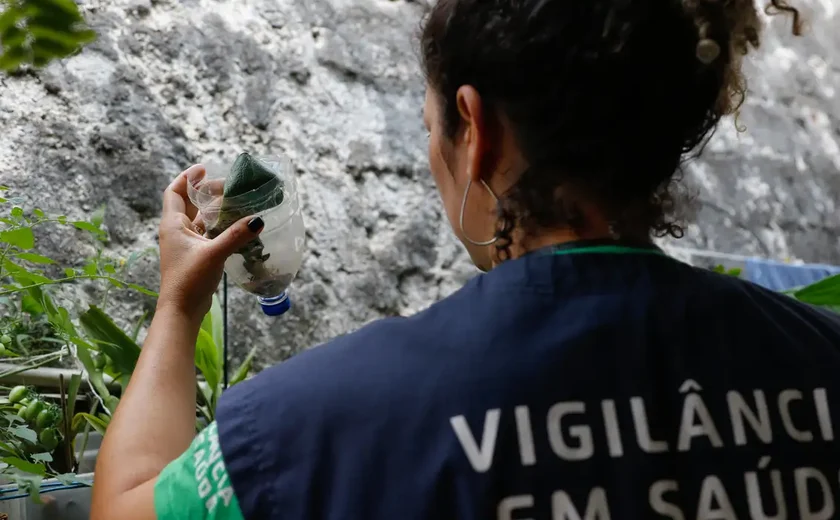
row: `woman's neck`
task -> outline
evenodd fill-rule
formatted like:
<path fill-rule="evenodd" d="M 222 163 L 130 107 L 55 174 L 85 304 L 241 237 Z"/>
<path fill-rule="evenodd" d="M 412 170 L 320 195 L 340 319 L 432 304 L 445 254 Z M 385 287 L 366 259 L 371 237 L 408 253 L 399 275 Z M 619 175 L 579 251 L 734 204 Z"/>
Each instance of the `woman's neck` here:
<path fill-rule="evenodd" d="M 497 250 L 493 256 L 493 267 L 505 260 L 518 258 L 531 252 L 550 247 L 581 241 L 600 241 L 604 240 L 619 241 L 627 240 L 637 244 L 644 244 L 651 243 L 649 236 L 637 237 L 625 237 L 615 235 L 609 227 L 605 225 L 604 229 L 581 231 L 576 231 L 568 228 L 549 230 L 524 236 L 520 233 L 514 233 L 514 239 L 505 252 L 507 258 L 500 258 Z"/>

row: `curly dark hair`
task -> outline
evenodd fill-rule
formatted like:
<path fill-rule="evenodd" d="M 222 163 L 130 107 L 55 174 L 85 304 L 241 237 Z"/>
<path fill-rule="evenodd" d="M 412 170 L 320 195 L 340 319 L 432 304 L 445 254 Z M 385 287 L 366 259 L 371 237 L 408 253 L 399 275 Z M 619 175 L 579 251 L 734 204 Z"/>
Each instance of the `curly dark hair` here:
<path fill-rule="evenodd" d="M 500 251 L 507 251 L 515 227 L 529 233 L 537 229 L 564 226 L 580 229 L 587 225 L 571 193 L 587 197 L 601 207 L 619 235 L 649 240 L 652 235 L 681 237 L 684 231 L 674 216 L 676 175 L 684 161 L 700 151 L 722 117 L 737 112 L 747 90 L 741 70 L 742 55 L 759 46 L 761 22 L 752 0 L 438 0 L 425 19 L 421 31 L 421 53 L 428 83 L 440 96 L 444 130 L 453 139 L 461 122 L 455 101 L 458 88 L 469 84 L 478 91 L 488 114 L 503 114 L 512 125 L 515 137 L 529 165 L 514 186 L 500 197 L 498 231 Z M 766 10 L 792 14 L 794 35 L 801 33 L 800 13 L 782 0 L 773 0 Z"/>

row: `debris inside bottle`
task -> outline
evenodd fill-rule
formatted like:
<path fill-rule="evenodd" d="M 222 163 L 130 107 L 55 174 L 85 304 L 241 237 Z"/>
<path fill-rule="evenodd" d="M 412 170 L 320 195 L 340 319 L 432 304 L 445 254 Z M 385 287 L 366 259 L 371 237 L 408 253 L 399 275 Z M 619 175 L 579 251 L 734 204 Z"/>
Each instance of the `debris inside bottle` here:
<path fill-rule="evenodd" d="M 231 225 L 243 218 L 261 213 L 280 205 L 284 199 L 283 181 L 263 163 L 246 152 L 237 157 L 224 184 L 223 196 L 218 216 L 212 227 L 207 229 L 207 236 L 212 239 L 220 234 Z M 236 252 L 244 257 L 244 267 L 251 275 L 251 284 L 261 285 L 264 281 L 271 282 L 276 275 L 268 270 L 264 265 L 271 255 L 264 252 L 264 243 L 258 238 Z"/>

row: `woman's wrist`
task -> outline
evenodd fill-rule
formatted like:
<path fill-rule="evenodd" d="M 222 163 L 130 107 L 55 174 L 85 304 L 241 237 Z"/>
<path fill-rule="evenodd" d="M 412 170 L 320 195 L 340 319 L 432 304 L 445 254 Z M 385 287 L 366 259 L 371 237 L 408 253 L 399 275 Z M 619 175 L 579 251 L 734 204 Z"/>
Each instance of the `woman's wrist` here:
<path fill-rule="evenodd" d="M 180 324 L 188 326 L 191 330 L 195 328 L 196 334 L 200 327 L 203 319 L 206 313 L 199 310 L 200 306 L 181 303 L 174 301 L 160 299 L 156 307 L 155 316 L 161 316 Z"/>

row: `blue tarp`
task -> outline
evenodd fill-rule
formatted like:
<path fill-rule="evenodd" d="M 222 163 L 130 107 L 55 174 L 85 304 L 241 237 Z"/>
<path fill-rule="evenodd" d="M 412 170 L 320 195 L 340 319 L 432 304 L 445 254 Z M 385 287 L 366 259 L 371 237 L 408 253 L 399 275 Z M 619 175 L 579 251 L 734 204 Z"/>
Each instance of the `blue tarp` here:
<path fill-rule="evenodd" d="M 795 265 L 769 260 L 754 258 L 746 261 L 744 275 L 747 280 L 775 291 L 783 291 L 811 284 L 833 275 L 840 274 L 840 267 L 827 265 L 815 264 Z"/>

